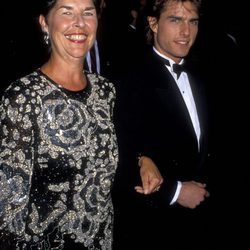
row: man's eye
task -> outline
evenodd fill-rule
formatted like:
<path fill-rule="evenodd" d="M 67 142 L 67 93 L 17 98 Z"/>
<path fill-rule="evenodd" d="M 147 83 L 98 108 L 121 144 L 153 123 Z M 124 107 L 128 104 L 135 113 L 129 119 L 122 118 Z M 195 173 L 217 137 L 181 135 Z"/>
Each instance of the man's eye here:
<path fill-rule="evenodd" d="M 173 17 L 170 21 L 174 23 L 179 23 L 180 21 L 180 19 L 174 18 Z"/>
<path fill-rule="evenodd" d="M 199 22 L 198 20 L 194 20 L 189 23 L 193 24 L 191 25 L 198 26 Z"/>

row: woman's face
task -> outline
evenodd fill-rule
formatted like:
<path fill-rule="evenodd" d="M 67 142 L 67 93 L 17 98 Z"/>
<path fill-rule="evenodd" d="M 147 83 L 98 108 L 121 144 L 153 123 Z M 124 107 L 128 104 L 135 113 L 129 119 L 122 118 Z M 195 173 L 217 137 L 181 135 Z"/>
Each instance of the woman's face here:
<path fill-rule="evenodd" d="M 39 20 L 43 31 L 48 33 L 50 41 L 52 53 L 52 56 L 59 56 L 65 60 L 79 59 L 79 58 L 83 59 L 88 51 L 92 46 L 96 36 L 97 25 L 98 25 L 96 9 L 92 0 L 57 0 L 57 2 L 48 15 L 47 20 L 44 16 L 40 16 Z"/>

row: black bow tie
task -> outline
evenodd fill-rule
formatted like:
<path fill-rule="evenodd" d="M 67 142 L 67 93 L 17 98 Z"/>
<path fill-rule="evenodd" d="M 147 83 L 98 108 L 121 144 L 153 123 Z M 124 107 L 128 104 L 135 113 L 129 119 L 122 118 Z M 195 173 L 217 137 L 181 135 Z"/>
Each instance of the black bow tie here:
<path fill-rule="evenodd" d="M 177 80 L 181 74 L 181 73 L 185 71 L 185 67 L 184 67 L 182 63 L 182 65 L 178 64 L 173 64 L 172 68 L 173 66 L 173 70 L 177 75 Z"/>
<path fill-rule="evenodd" d="M 184 72 L 185 72 L 185 68 L 184 64 L 175 64 L 175 62 L 172 66 L 173 70 L 177 75 L 177 79 L 178 79 L 181 73 Z M 170 65 L 170 64 L 169 60 L 165 59 L 166 58 L 161 57 L 165 65 L 171 66 Z"/>

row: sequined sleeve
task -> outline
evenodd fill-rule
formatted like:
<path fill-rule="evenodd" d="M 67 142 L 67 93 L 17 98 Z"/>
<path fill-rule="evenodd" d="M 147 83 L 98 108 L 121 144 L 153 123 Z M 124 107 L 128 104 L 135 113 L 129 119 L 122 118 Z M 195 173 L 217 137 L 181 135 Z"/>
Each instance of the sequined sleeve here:
<path fill-rule="evenodd" d="M 33 153 L 31 147 L 32 139 L 31 106 L 28 102 L 25 101 L 26 98 L 17 86 L 16 88 L 7 90 L 3 96 L 1 101 L 0 108 L 1 123 L 0 128 L 0 230 L 2 239 L 7 231 L 16 235 L 21 235 L 24 230 L 25 224 L 22 218 L 25 218 L 26 206 L 28 201 L 30 186 Z"/>
<path fill-rule="evenodd" d="M 116 98 L 116 91 L 114 86 L 113 83 L 109 82 L 108 84 L 109 88 L 107 92 L 109 93 L 108 102 L 109 104 L 110 102 L 110 109 L 111 119 L 113 122 L 113 115 L 114 109 Z"/>

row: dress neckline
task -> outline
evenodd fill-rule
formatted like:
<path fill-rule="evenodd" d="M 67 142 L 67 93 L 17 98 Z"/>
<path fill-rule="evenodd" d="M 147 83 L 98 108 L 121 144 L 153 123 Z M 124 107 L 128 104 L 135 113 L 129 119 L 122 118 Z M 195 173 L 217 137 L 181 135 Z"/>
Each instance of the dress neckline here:
<path fill-rule="evenodd" d="M 52 79 L 46 74 L 42 72 L 40 68 L 38 69 L 37 70 L 38 74 L 42 75 L 44 77 L 50 82 L 54 85 L 61 89 L 62 90 L 67 93 L 75 94 L 79 94 L 87 92 L 89 92 L 90 88 L 90 84 L 91 86 L 88 76 L 88 74 L 86 74 L 86 78 L 87 82 L 85 88 L 84 88 L 80 90 L 74 91 L 75 90 L 70 90 L 64 87 L 56 82 Z"/>

